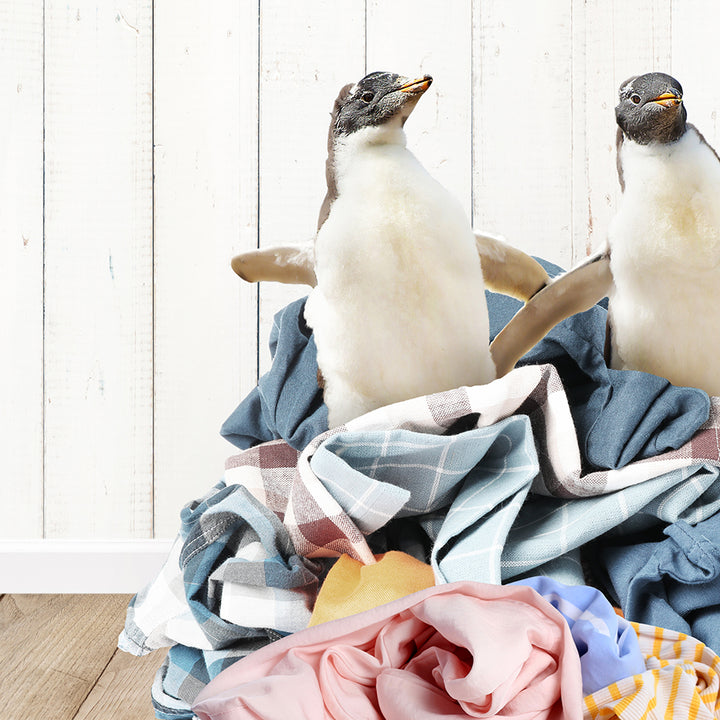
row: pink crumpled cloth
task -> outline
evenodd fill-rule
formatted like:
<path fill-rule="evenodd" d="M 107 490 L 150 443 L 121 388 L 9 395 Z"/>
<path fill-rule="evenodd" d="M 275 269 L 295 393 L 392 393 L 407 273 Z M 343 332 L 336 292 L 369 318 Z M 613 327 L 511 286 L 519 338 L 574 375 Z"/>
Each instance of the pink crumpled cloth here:
<path fill-rule="evenodd" d="M 582 718 L 582 685 L 579 655 L 564 618 L 534 590 L 525 586 L 497 586 L 466 581 L 436 586 L 361 613 L 308 628 L 270 644 L 225 669 L 200 692 L 192 709 L 201 720 L 238 720 L 246 718 L 274 720 L 318 720 L 322 718 L 349 720 L 424 720 L 436 718 L 576 719 Z"/>

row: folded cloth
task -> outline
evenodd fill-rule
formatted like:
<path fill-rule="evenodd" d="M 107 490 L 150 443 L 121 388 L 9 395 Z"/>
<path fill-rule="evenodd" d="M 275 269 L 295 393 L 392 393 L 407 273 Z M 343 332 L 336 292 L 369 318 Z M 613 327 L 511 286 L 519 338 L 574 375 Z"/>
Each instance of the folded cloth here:
<path fill-rule="evenodd" d="M 520 364 L 553 364 L 557 369 L 568 396 L 584 462 L 595 468 L 620 468 L 633 461 L 675 449 L 687 442 L 709 415 L 709 397 L 701 390 L 671 386 L 665 379 L 645 373 L 611 370 L 605 365 L 604 352 L 607 312 L 600 304 L 585 312 L 572 316 L 559 324 L 521 360 Z M 327 430 L 327 414 L 317 382 L 316 351 L 310 330 L 304 320 L 304 298 L 292 303 L 276 314 L 270 340 L 273 361 L 270 370 L 261 377 L 257 386 L 222 425 L 221 434 L 241 449 L 276 438 L 283 438 L 293 447 L 301 451 L 314 437 Z M 522 305 L 515 299 L 494 293 L 487 293 L 491 338 L 496 335 Z M 559 266 L 540 260 L 551 276 L 559 274 Z"/>
<path fill-rule="evenodd" d="M 513 584 L 526 585 L 534 589 L 557 609 L 567 621 L 580 656 L 583 682 L 583 693 L 587 695 L 626 677 L 645 671 L 645 663 L 635 629 L 627 620 L 617 615 L 607 598 L 596 588 L 583 585 L 569 586 L 547 577 L 538 576 L 517 581 Z"/>
<path fill-rule="evenodd" d="M 571 316 L 557 325 L 519 361 L 517 365 L 552 363 L 557 369 L 567 394 L 583 458 L 590 468 L 621 468 L 633 461 L 654 456 L 677 448 L 687 442 L 708 417 L 710 407 L 708 395 L 699 389 L 673 386 L 665 379 L 645 372 L 610 369 L 606 364 L 605 345 L 607 312 L 602 302 L 585 312 Z M 519 300 L 505 296 L 495 295 L 488 298 L 491 339 L 495 336 L 521 307 Z"/>
<path fill-rule="evenodd" d="M 304 319 L 305 298 L 301 298 L 275 314 L 269 338 L 269 348 L 273 359 L 271 369 L 260 378 L 258 384 L 225 421 L 221 428 L 221 435 L 243 450 L 262 442 L 283 438 L 292 448 L 301 449 L 328 427 L 327 410 L 317 380 L 318 369 L 315 346 L 311 331 Z"/>
<path fill-rule="evenodd" d="M 272 629 L 271 639 L 284 632 L 292 632 L 307 626 L 317 591 L 321 569 L 317 564 L 297 555 L 285 529 L 276 515 L 265 507 L 243 487 L 228 487 L 221 482 L 205 496 L 183 509 L 181 531 L 158 577 L 132 599 L 128 609 L 125 627 L 119 639 L 121 649 L 137 654 L 144 654 L 158 648 L 178 643 L 206 650 L 217 650 L 236 645 L 240 641 L 268 638 L 268 629 Z"/>
<path fill-rule="evenodd" d="M 584 698 L 584 718 L 603 720 L 635 720 L 639 718 L 683 720 L 715 720 L 720 717 L 720 657 L 696 639 L 683 634 L 653 626 L 633 623 L 646 663 L 646 670 L 612 684 Z"/>
<path fill-rule="evenodd" d="M 434 587 L 368 611 L 311 628 L 282 639 L 227 668 L 200 693 L 192 709 L 201 720 L 239 720 L 243 718 L 275 720 L 337 718 L 395 719 L 447 717 L 482 717 L 570 719 L 582 717 L 580 662 L 567 625 L 561 615 L 531 588 L 490 586 L 477 583 L 459 583 Z"/>
<path fill-rule="evenodd" d="M 717 437 L 720 421 L 716 406 L 707 424 L 686 447 L 612 471 L 583 472 L 565 394 L 553 365 L 521 367 L 496 382 L 415 399 L 379 409 L 316 438 L 300 454 L 283 441 L 273 441 L 250 448 L 229 460 L 223 484 L 186 510 L 177 552 L 152 584 L 136 597 L 129 610 L 122 646 L 134 653 L 173 643 L 208 652 L 235 652 L 249 643 L 264 642 L 309 620 L 309 610 L 321 573 L 320 560 L 346 554 L 368 565 L 375 562 L 374 553 L 398 548 L 396 538 L 425 536 L 437 582 L 468 580 L 498 583 L 524 575 L 553 573 L 548 564 L 567 559 L 579 571 L 573 582 L 584 582 L 574 557 L 579 546 L 618 526 L 632 531 L 651 522 L 700 521 L 720 510 Z M 196 686 L 182 678 L 189 665 L 200 681 L 218 668 L 218 660 L 190 662 L 183 655 L 183 665 L 166 671 L 167 695 Z M 234 565 L 255 569 L 233 589 Z M 445 434 L 470 416 L 477 426 L 455 434 Z M 253 566 L 242 553 L 262 547 L 262 561 Z"/>
<path fill-rule="evenodd" d="M 720 512 L 693 526 L 682 520 L 669 525 L 664 529 L 665 539 L 659 542 L 605 548 L 600 555 L 626 617 L 632 620 L 690 634 L 720 653 Z"/>
<path fill-rule="evenodd" d="M 575 444 L 567 401 L 553 366 L 525 366 L 488 385 L 460 389 L 381 408 L 317 439 L 301 454 L 303 483 L 315 477 L 374 545 L 392 547 L 381 539 L 392 518 L 414 517 L 430 539 L 431 560 L 438 581 L 473 580 L 498 583 L 521 575 L 548 572 L 545 566 L 620 525 L 635 530 L 680 519 L 696 522 L 720 510 L 719 453 L 715 440 L 720 422 L 720 404 L 714 403 L 712 416 L 690 444 L 656 457 L 632 463 L 621 470 L 583 473 L 579 450 Z M 441 435 L 461 417 L 472 413 L 489 426 L 453 435 Z M 355 543 L 342 549 L 363 562 L 372 562 L 370 551 Z M 302 552 L 319 552 L 319 537 L 309 546 L 292 527 L 291 536 Z M 315 529 L 312 517 L 304 513 L 303 526 Z M 583 583 L 581 572 L 574 581 Z"/>
<path fill-rule="evenodd" d="M 161 647 L 172 646 L 153 686 L 152 697 L 158 718 L 191 718 L 190 704 L 201 688 L 227 665 L 279 637 L 307 626 L 323 570 L 320 565 L 297 555 L 286 531 L 278 517 L 241 486 L 230 487 L 222 481 L 206 495 L 183 509 L 181 531 L 163 567 L 156 578 L 132 599 L 128 608 L 125 626 L 118 639 L 120 649 L 141 656 Z"/>
<path fill-rule="evenodd" d="M 365 565 L 345 554 L 340 557 L 330 570 L 321 587 L 316 600 L 309 626 L 349 616 L 398 599 L 434 585 L 434 575 L 431 566 L 405 553 L 397 551 L 390 551 L 378 557 L 375 564 Z"/>

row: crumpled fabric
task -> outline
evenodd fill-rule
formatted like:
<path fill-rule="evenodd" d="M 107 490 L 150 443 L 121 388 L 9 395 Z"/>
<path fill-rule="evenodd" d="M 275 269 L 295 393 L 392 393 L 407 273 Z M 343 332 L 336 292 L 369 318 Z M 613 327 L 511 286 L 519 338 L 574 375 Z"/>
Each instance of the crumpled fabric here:
<path fill-rule="evenodd" d="M 645 661 L 635 629 L 627 620 L 617 614 L 608 600 L 598 589 L 584 585 L 569 586 L 544 576 L 537 576 L 513 582 L 531 587 L 562 614 L 569 626 L 580 657 L 583 683 L 583 694 L 588 695 L 621 679 L 646 671 Z"/>
<path fill-rule="evenodd" d="M 431 566 L 405 553 L 393 550 L 378 556 L 377 563 L 366 565 L 345 554 L 340 556 L 328 573 L 317 596 L 309 626 L 312 626 L 358 613 L 396 600 L 434 585 L 435 579 Z"/>
<path fill-rule="evenodd" d="M 580 658 L 583 689 L 583 694 L 588 695 L 626 677 L 644 672 L 646 667 L 636 631 L 629 621 L 618 614 L 600 590 L 586 585 L 571 586 L 545 576 L 536 576 L 516 581 L 511 585 L 524 585 L 532 588 L 561 614 L 568 624 Z M 341 556 L 329 572 L 322 585 L 316 601 L 310 626 L 338 619 L 388 603 L 434 585 L 434 577 L 430 566 L 402 552 L 392 551 L 378 557 L 378 563 L 366 565 L 345 555 Z"/>
<path fill-rule="evenodd" d="M 190 645 L 203 650 L 220 650 L 244 642 L 265 639 L 277 637 L 277 633 L 293 632 L 307 626 L 323 569 L 319 565 L 296 553 L 287 531 L 275 514 L 256 499 L 242 486 L 228 487 L 222 480 L 211 491 L 182 510 L 180 532 L 158 577 L 132 599 L 128 609 L 125 627 L 120 637 L 121 648 L 138 655 L 172 644 Z"/>
<path fill-rule="evenodd" d="M 686 443 L 709 416 L 709 399 L 706 393 L 694 388 L 675 387 L 662 378 L 642 372 L 610 370 L 605 363 L 604 352 L 607 311 L 599 304 L 560 323 L 521 360 L 519 365 L 552 363 L 557 369 L 567 394 L 584 462 L 592 468 L 620 468 L 632 462 L 677 448 Z M 260 378 L 258 385 L 240 404 L 222 426 L 221 434 L 241 449 L 272 439 L 284 438 L 292 447 L 301 450 L 316 436 L 327 430 L 327 411 L 318 388 L 316 352 L 311 332 L 303 319 L 304 299 L 299 299 L 276 314 L 270 340 L 273 362 L 269 371 Z M 521 306 L 520 302 L 508 296 L 487 292 L 491 339 L 503 328 Z M 551 276 L 559 273 L 561 268 L 539 259 Z"/>
<path fill-rule="evenodd" d="M 173 644 L 162 688 L 169 698 L 152 691 L 156 707 L 166 708 L 168 717 L 189 717 L 172 709 L 173 700 L 191 697 L 223 665 L 223 650 L 212 644 L 207 632 L 227 640 L 227 652 L 238 653 L 248 643 L 266 642 L 308 616 L 313 584 L 322 577 L 323 565 L 344 553 L 364 563 L 374 563 L 374 554 L 399 549 L 430 560 L 438 582 L 468 580 L 498 583 L 525 575 L 548 574 L 575 585 L 585 581 L 577 556 L 580 546 L 617 527 L 629 533 L 682 519 L 695 524 L 720 510 L 718 436 L 720 405 L 688 445 L 657 457 L 633 463 L 620 470 L 583 473 L 566 397 L 553 365 L 521 367 L 494 383 L 415 399 L 377 410 L 314 439 L 301 453 L 280 439 L 255 446 L 229 459 L 224 482 L 188 510 L 179 547 L 194 541 L 184 556 L 203 572 L 196 576 L 182 568 L 178 554 L 130 607 L 125 635 L 129 652 L 143 652 L 164 643 Z M 225 586 L 224 563 L 258 569 L 237 597 L 267 578 L 259 569 L 273 568 L 269 582 L 278 577 L 300 584 L 274 588 L 292 592 L 267 598 L 267 608 L 250 604 L 248 618 L 257 615 L 250 630 L 233 626 L 245 617 L 240 611 L 232 622 L 223 617 Z M 262 564 L 234 563 L 234 553 L 263 548 Z M 475 426 L 451 433 L 470 416 Z M 246 545 L 238 539 L 251 530 Z M 228 583 L 228 599 L 233 597 L 233 583 Z"/>
<path fill-rule="evenodd" d="M 613 589 L 625 614 L 636 621 L 669 629 L 691 635 L 720 653 L 720 512 L 711 517 L 694 525 L 680 520 L 665 527 L 663 531 L 665 537 L 662 541 L 603 548 L 599 558 L 607 570 Z"/>
<path fill-rule="evenodd" d="M 720 716 L 720 657 L 698 640 L 681 633 L 649 625 L 632 623 L 638 637 L 641 650 L 645 657 L 646 671 L 618 681 L 589 695 L 584 698 L 584 720 L 637 720 L 642 717 L 651 720 L 717 720 Z"/>
<path fill-rule="evenodd" d="M 144 655 L 158 648 L 171 646 L 153 685 L 152 696 L 157 718 L 190 718 L 189 707 L 199 691 L 225 667 L 283 635 L 307 627 L 324 567 L 297 554 L 279 518 L 242 487 L 229 487 L 222 481 L 203 497 L 187 505 L 181 513 L 181 529 L 165 563 L 155 579 L 132 599 L 128 608 L 125 626 L 118 639 L 118 648 L 136 655 Z"/>
<path fill-rule="evenodd" d="M 465 582 L 434 587 L 356 615 L 319 625 L 282 639 L 225 670 L 200 693 L 192 709 L 201 720 L 276 720 L 367 719 L 404 720 L 408 718 L 469 717 L 539 718 L 577 720 L 582 716 L 582 688 L 579 657 L 564 617 L 530 588 L 493 586 Z"/>
<path fill-rule="evenodd" d="M 300 450 L 318 435 L 328 429 L 327 407 L 317 380 L 317 352 L 312 333 L 304 318 L 305 297 L 293 302 L 275 314 L 269 338 L 269 347 L 272 359 L 271 369 L 261 376 L 256 387 L 246 396 L 221 427 L 220 434 L 237 447 L 245 449 L 257 444 L 281 438 L 294 448 Z"/>

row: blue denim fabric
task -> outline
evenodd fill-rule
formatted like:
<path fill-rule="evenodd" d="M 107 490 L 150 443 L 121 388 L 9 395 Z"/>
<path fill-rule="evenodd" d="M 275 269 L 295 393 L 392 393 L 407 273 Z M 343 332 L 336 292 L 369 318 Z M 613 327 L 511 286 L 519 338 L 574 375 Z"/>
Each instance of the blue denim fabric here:
<path fill-rule="evenodd" d="M 667 537 L 659 542 L 607 548 L 601 554 L 609 576 L 626 617 L 630 620 L 683 632 L 700 640 L 717 653 L 720 649 L 720 512 L 694 526 L 680 520 L 666 527 L 663 532 Z"/>
<path fill-rule="evenodd" d="M 708 395 L 699 389 L 673 386 L 666 379 L 643 372 L 610 369 L 604 360 L 607 318 L 607 301 L 603 300 L 588 311 L 574 315 L 558 324 L 530 351 L 519 361 L 518 365 L 550 363 L 556 367 L 565 387 L 577 432 L 579 446 L 588 465 L 597 468 L 620 468 L 635 460 L 651 457 L 679 447 L 686 442 L 709 417 L 710 403 Z M 491 338 L 496 336 L 523 304 L 510 297 L 488 293 Z M 539 259 L 551 277 L 557 274 L 561 268 Z"/>
<path fill-rule="evenodd" d="M 258 384 L 240 404 L 222 426 L 220 434 L 242 450 L 270 440 L 283 439 L 296 450 L 301 450 L 315 437 L 328 428 L 327 411 L 317 380 L 316 348 L 311 331 L 304 319 L 305 297 L 290 304 L 275 315 L 269 339 L 270 352 L 273 359 L 271 369 L 260 378 Z"/>
<path fill-rule="evenodd" d="M 588 465 L 597 468 L 620 468 L 635 460 L 653 456 L 685 444 L 708 417 L 710 405 L 708 395 L 699 389 L 672 386 L 667 380 L 647 373 L 612 370 L 605 363 L 604 352 L 607 311 L 599 304 L 560 323 L 521 360 L 520 364 L 552 363 L 558 370 L 566 390 L 577 431 L 579 444 Z M 311 439 L 327 429 L 327 410 L 317 383 L 316 349 L 303 315 L 304 302 L 301 298 L 277 313 L 270 341 L 274 364 L 222 426 L 221 434 L 238 447 L 243 449 L 268 440 L 282 438 L 297 450 L 303 449 Z M 487 292 L 491 337 L 495 336 L 522 305 L 514 298 Z M 559 273 L 559 266 L 540 260 L 550 275 Z"/>

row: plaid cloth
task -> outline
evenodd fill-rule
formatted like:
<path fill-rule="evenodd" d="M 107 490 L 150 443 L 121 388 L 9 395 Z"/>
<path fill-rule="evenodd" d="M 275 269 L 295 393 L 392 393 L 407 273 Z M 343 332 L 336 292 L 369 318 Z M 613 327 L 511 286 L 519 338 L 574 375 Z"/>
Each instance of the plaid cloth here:
<path fill-rule="evenodd" d="M 228 460 L 224 482 L 183 511 L 181 535 L 163 571 L 131 604 L 119 647 L 139 654 L 170 643 L 174 645 L 153 695 L 159 717 L 184 717 L 196 691 L 233 658 L 305 625 L 325 568 L 317 560 L 346 554 L 367 564 L 378 549 L 400 549 L 398 537 L 414 536 L 428 552 L 438 581 L 472 580 L 496 583 L 525 574 L 547 573 L 550 563 L 567 560 L 576 584 L 583 581 L 573 554 L 581 545 L 618 526 L 636 528 L 649 520 L 698 522 L 720 509 L 718 406 L 714 404 L 708 421 L 694 438 L 678 449 L 616 470 L 584 472 L 567 399 L 554 366 L 522 367 L 489 385 L 455 390 L 384 407 L 315 438 L 300 454 L 283 441 L 272 441 L 249 449 Z"/>
<path fill-rule="evenodd" d="M 695 388 L 673 386 L 666 379 L 646 373 L 608 369 L 605 360 L 606 309 L 599 304 L 585 312 L 573 315 L 557 325 L 520 361 L 521 365 L 553 364 L 557 369 L 568 397 L 580 448 L 588 465 L 597 468 L 619 468 L 639 459 L 655 456 L 686 443 L 708 417 L 709 399 L 706 393 Z M 317 384 L 316 350 L 311 332 L 304 320 L 304 298 L 280 310 L 275 316 L 270 338 L 270 350 L 273 356 L 273 365 L 222 426 L 221 434 L 241 449 L 274 439 L 283 439 L 300 451 L 316 437 L 327 430 L 327 411 Z M 487 292 L 487 300 L 491 339 L 502 329 L 523 304 L 505 295 Z M 539 258 L 551 276 L 561 269 Z"/>
<path fill-rule="evenodd" d="M 644 718 L 651 720 L 671 719 L 716 720 L 720 717 L 720 657 L 696 639 L 683 634 L 652 626 L 632 623 L 638 635 L 640 647 L 646 658 L 646 671 L 626 678 L 585 697 L 584 719 L 589 720 L 633 720 Z"/>

